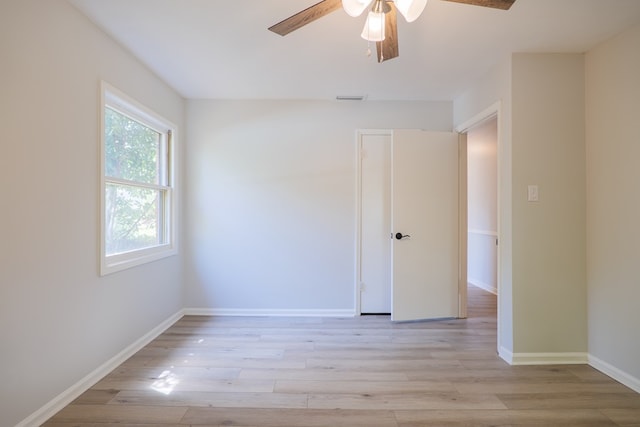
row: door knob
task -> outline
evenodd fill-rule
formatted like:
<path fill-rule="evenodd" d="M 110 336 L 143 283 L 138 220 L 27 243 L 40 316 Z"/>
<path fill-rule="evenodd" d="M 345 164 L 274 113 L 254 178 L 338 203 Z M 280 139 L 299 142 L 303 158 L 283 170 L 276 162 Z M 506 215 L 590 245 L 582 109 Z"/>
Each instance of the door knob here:
<path fill-rule="evenodd" d="M 396 232 L 395 237 L 398 240 L 402 240 L 404 238 L 408 238 L 411 236 L 407 234 L 408 235 L 404 235 L 401 233 L 397 233 Z"/>

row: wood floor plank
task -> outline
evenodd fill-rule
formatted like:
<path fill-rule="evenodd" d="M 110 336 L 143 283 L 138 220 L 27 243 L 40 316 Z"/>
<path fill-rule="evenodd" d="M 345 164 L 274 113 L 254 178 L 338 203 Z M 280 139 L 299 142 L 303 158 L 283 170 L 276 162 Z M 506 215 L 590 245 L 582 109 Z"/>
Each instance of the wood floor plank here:
<path fill-rule="evenodd" d="M 156 380 L 168 374 L 181 378 L 204 379 L 211 379 L 215 380 L 222 379 L 237 379 L 241 371 L 241 368 L 189 366 L 173 366 L 164 365 L 156 367 L 144 367 L 140 368 L 122 367 L 116 369 L 109 374 L 105 379 L 117 379 Z"/>
<path fill-rule="evenodd" d="M 406 373 L 400 371 L 378 372 L 364 371 L 359 371 L 344 369 L 317 368 L 317 369 L 310 368 L 305 370 L 295 369 L 243 369 L 240 374 L 239 379 L 258 380 L 276 380 L 280 379 L 287 380 L 322 380 L 329 381 L 338 380 L 361 381 L 408 381 Z"/>
<path fill-rule="evenodd" d="M 457 370 L 453 370 L 445 368 L 411 372 L 406 374 L 411 381 L 420 380 L 448 380 L 462 382 L 489 382 L 502 381 L 506 378 L 516 381 L 531 381 L 534 379 L 547 382 L 576 382 L 580 381 L 574 374 L 567 370 L 559 368 L 546 366 L 505 366 L 499 365 L 490 367 L 476 368 L 468 368 L 465 366 Z"/>
<path fill-rule="evenodd" d="M 155 407 L 146 406 L 104 405 L 95 405 L 97 404 L 83 405 L 73 404 L 64 408 L 50 420 L 51 422 L 64 423 L 78 423 L 82 425 L 86 423 L 145 423 L 168 424 L 179 424 L 189 408 L 186 407 L 165 407 L 161 406 Z"/>
<path fill-rule="evenodd" d="M 640 408 L 622 408 L 624 409 L 616 408 L 604 408 L 599 410 L 610 419 L 618 425 L 627 427 L 631 427 L 640 426 Z"/>
<path fill-rule="evenodd" d="M 457 360 L 443 359 L 433 359 L 429 358 L 409 360 L 388 360 L 364 359 L 359 360 L 347 359 L 317 359 L 313 358 L 307 360 L 307 367 L 311 369 L 315 369 L 355 371 L 380 372 L 407 371 L 411 371 L 426 370 L 434 368 L 440 368 L 455 369 L 461 367 L 461 363 Z"/>
<path fill-rule="evenodd" d="M 400 350 L 403 351 L 414 352 L 418 351 L 427 352 L 436 348 L 442 348 L 453 349 L 453 341 L 446 342 L 446 338 L 415 338 L 414 342 L 401 343 L 393 342 L 377 342 L 374 340 L 367 342 L 329 342 L 315 343 L 314 348 L 315 351 L 359 351 L 391 352 Z M 291 351 L 286 352 L 291 354 Z"/>
<path fill-rule="evenodd" d="M 629 390 L 621 384 L 610 382 L 598 382 L 594 383 L 578 382 L 539 382 L 539 380 L 529 381 L 510 381 L 506 380 L 501 382 L 495 381 L 491 382 L 461 383 L 454 382 L 455 389 L 459 392 L 465 394 L 482 393 L 501 394 L 550 394 L 554 393 L 573 394 L 581 394 L 586 388 L 591 393 L 625 393 Z"/>
<path fill-rule="evenodd" d="M 281 359 L 284 353 L 284 349 L 277 349 L 269 348 L 265 349 L 239 348 L 224 347 L 220 348 L 190 347 L 181 347 L 171 348 L 164 346 L 160 347 L 148 346 L 139 351 L 140 356 L 152 356 L 159 357 L 163 356 L 196 357 L 203 357 L 227 359 L 245 358 L 243 357 L 252 358 Z"/>
<path fill-rule="evenodd" d="M 444 393 L 426 393 L 373 394 L 368 393 L 360 394 L 321 394 L 309 395 L 308 408 L 325 409 L 347 409 L 370 410 L 381 409 L 397 411 L 401 410 L 456 409 L 462 410 L 469 409 L 506 409 L 506 407 L 496 396 L 488 394 L 484 395 L 463 395 L 454 392 Z"/>
<path fill-rule="evenodd" d="M 447 357 L 447 355 L 453 356 L 454 352 L 444 351 L 450 349 L 452 345 L 445 343 L 435 343 L 431 345 L 428 344 L 422 347 L 402 348 L 402 346 L 394 345 L 384 348 L 374 345 L 369 348 L 358 346 L 352 348 L 348 346 L 328 348 L 317 344 L 313 350 L 289 350 L 285 352 L 285 358 L 305 359 L 362 359 L 363 352 L 366 352 L 367 358 L 378 360 L 387 360 L 394 359 L 401 360 L 421 358 L 431 358 L 435 355 L 439 358 L 457 359 L 454 357 Z M 439 349 L 440 351 L 434 353 L 433 349 Z"/>
<path fill-rule="evenodd" d="M 588 365 L 566 365 L 566 369 L 577 377 L 583 380 L 592 382 L 597 381 L 607 382 L 611 382 L 611 378 L 605 374 Z"/>
<path fill-rule="evenodd" d="M 301 409 L 307 407 L 307 395 L 299 393 L 270 393 L 222 392 L 184 392 L 180 391 L 164 394 L 148 390 L 140 391 L 127 391 L 120 392 L 111 400 L 110 404 L 131 405 L 176 406 L 229 408 L 260 408 Z"/>
<path fill-rule="evenodd" d="M 640 394 L 634 393 L 601 393 L 588 391 L 586 386 L 582 392 L 550 393 L 526 393 L 504 394 L 497 394 L 500 400 L 510 409 L 591 409 L 595 408 L 610 409 L 640 409 Z"/>
<path fill-rule="evenodd" d="M 255 341 L 235 341 L 224 338 L 214 338 L 206 340 L 199 338 L 204 341 L 198 343 L 192 342 L 183 343 L 181 340 L 164 340 L 148 347 L 150 353 L 153 348 L 161 349 L 158 351 L 169 351 L 172 349 L 184 349 L 188 348 L 201 353 L 221 353 L 240 352 L 244 350 L 263 350 L 264 354 L 271 357 L 275 354 L 279 357 L 284 350 L 314 350 L 314 343 L 312 340 L 303 342 L 285 339 L 268 341 L 261 339 Z"/>
<path fill-rule="evenodd" d="M 588 410 L 557 412 L 558 411 L 536 410 L 523 411 L 515 410 L 450 410 L 428 411 L 395 411 L 398 427 L 479 427 L 512 426 L 523 427 L 527 426 L 588 427 L 605 427 L 617 425 L 596 410 Z"/>
<path fill-rule="evenodd" d="M 393 412 L 376 410 L 370 411 L 332 410 L 293 410 L 285 411 L 260 409 L 196 408 L 190 408 L 183 419 L 183 423 L 195 426 L 209 425 L 226 426 L 251 426 L 274 427 L 398 427 Z"/>
<path fill-rule="evenodd" d="M 377 381 L 369 380 L 363 381 L 333 380 L 321 379 L 323 380 L 305 381 L 277 380 L 273 391 L 284 393 L 325 394 L 397 394 L 414 393 L 437 392 L 455 392 L 457 391 L 452 383 L 447 381 L 442 382 L 430 381 Z"/>
<path fill-rule="evenodd" d="M 114 389 L 90 389 L 73 401 L 73 404 L 106 404 L 116 397 L 119 391 Z"/>
<path fill-rule="evenodd" d="M 285 357 L 282 359 L 269 359 L 247 358 L 243 357 L 239 358 L 216 358 L 204 355 L 189 355 L 184 357 L 177 356 L 155 357 L 133 357 L 124 363 L 121 367 L 158 367 L 162 368 L 173 367 L 192 367 L 215 368 L 226 368 L 230 369 L 237 368 L 274 369 L 304 369 L 306 366 L 306 359 L 302 359 Z"/>
<path fill-rule="evenodd" d="M 144 379 L 134 378 L 132 379 L 110 378 L 103 379 L 92 388 L 106 390 L 114 389 L 121 390 L 155 390 L 160 391 L 164 390 L 169 391 L 199 391 L 230 392 L 273 392 L 274 380 L 247 380 L 243 379 L 223 380 L 173 377 L 167 380 L 163 379 Z"/>

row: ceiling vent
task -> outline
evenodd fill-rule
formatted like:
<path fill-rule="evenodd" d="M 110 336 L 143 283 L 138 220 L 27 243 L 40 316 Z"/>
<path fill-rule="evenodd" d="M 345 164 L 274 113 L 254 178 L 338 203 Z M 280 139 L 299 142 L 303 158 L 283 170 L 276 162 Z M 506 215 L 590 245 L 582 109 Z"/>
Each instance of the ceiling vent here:
<path fill-rule="evenodd" d="M 338 95 L 337 97 L 336 95 L 336 100 L 341 101 L 362 101 L 366 99 L 366 95 Z"/>

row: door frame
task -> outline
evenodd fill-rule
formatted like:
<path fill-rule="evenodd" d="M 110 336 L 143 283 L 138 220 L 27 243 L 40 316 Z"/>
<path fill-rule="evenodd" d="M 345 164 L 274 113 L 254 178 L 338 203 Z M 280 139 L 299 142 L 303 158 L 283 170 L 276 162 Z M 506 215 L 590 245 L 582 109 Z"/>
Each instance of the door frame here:
<path fill-rule="evenodd" d="M 389 129 L 356 129 L 356 143 L 356 208 L 355 229 L 356 233 L 355 240 L 355 269 L 354 276 L 355 280 L 354 285 L 354 299 L 355 305 L 354 310 L 356 317 L 362 314 L 361 308 L 362 272 L 361 266 L 362 262 L 361 255 L 362 257 L 362 161 L 363 157 L 362 142 L 363 135 L 381 135 L 393 138 L 393 130 Z"/>
<path fill-rule="evenodd" d="M 502 167 L 503 163 L 502 152 L 503 139 L 502 130 L 502 101 L 497 101 L 479 113 L 459 125 L 455 126 L 455 131 L 464 136 L 466 141 L 466 135 L 469 130 L 486 122 L 495 118 L 497 122 L 497 145 L 496 149 L 497 153 L 497 221 L 498 246 L 496 264 L 497 312 L 497 351 L 501 354 L 501 308 L 502 304 L 501 299 L 502 294 L 501 287 L 502 268 L 501 257 L 501 238 L 502 234 L 501 213 L 501 195 L 500 186 L 502 181 L 501 179 L 503 172 Z M 467 225 L 465 219 L 465 236 L 467 232 Z M 466 300 L 465 302 L 465 311 L 466 309 Z"/>
<path fill-rule="evenodd" d="M 459 272 L 458 277 L 458 318 L 467 318 L 467 307 L 468 293 L 467 289 L 468 277 L 468 235 L 467 231 L 468 227 L 468 190 L 467 177 L 468 173 L 467 150 L 467 134 L 458 132 L 458 217 L 458 238 L 459 242 L 458 247 Z"/>
<path fill-rule="evenodd" d="M 458 177 L 459 186 L 458 191 L 459 202 L 458 207 L 459 214 L 458 243 L 459 252 L 458 261 L 458 318 L 467 318 L 467 182 L 466 133 L 461 133 L 456 129 L 459 135 L 458 140 L 458 154 L 459 158 Z M 356 316 L 360 316 L 362 312 L 361 302 L 362 278 L 361 260 L 362 252 L 362 161 L 363 157 L 362 144 L 363 135 L 384 135 L 393 138 L 393 129 L 357 129 L 355 141 L 356 147 L 356 208 L 355 229 L 356 233 L 355 240 L 354 303 L 354 311 Z"/>

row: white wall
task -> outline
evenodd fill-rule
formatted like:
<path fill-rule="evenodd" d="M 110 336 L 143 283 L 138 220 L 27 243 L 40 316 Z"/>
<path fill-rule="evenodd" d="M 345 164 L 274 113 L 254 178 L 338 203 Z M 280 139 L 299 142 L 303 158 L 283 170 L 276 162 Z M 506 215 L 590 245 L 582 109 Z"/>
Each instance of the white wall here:
<path fill-rule="evenodd" d="M 497 231 L 497 173 L 498 169 L 497 160 L 497 119 L 493 118 L 467 131 L 467 150 L 468 234 L 468 282 L 493 293 L 497 293 L 497 251 L 496 240 L 498 236 Z"/>
<path fill-rule="evenodd" d="M 637 306 L 640 299 L 640 282 L 638 278 L 640 230 L 637 223 L 640 216 L 640 170 L 638 163 L 640 156 L 640 142 L 638 126 L 640 122 L 640 25 L 591 50 L 586 57 L 586 102 L 587 188 L 588 284 L 589 330 L 589 352 L 598 367 L 632 385 L 640 392 L 640 311 Z"/>
<path fill-rule="evenodd" d="M 587 348 L 586 306 L 585 143 L 584 89 L 584 56 L 580 54 L 514 54 L 513 59 L 512 101 L 513 233 L 513 280 L 514 354 L 524 355 L 524 360 L 530 352 L 544 357 L 545 353 L 555 354 L 570 361 L 573 353 L 586 354 Z M 539 202 L 527 202 L 527 185 L 539 185 Z"/>
<path fill-rule="evenodd" d="M 183 128 L 183 100 L 63 0 L 21 0 L 0 2 L 0 121 L 2 125 L 0 168 L 1 195 L 0 228 L 0 426 L 14 426 L 182 308 L 182 257 L 177 256 L 105 277 L 99 277 L 99 82 L 103 78 Z"/>
<path fill-rule="evenodd" d="M 359 128 L 422 128 L 432 130 L 452 130 L 452 103 L 389 102 L 257 101 L 189 101 L 187 110 L 189 142 L 187 179 L 189 191 L 187 198 L 188 260 L 186 291 L 186 307 L 219 311 L 287 313 L 354 313 L 356 197 L 356 154 L 355 131 Z"/>

